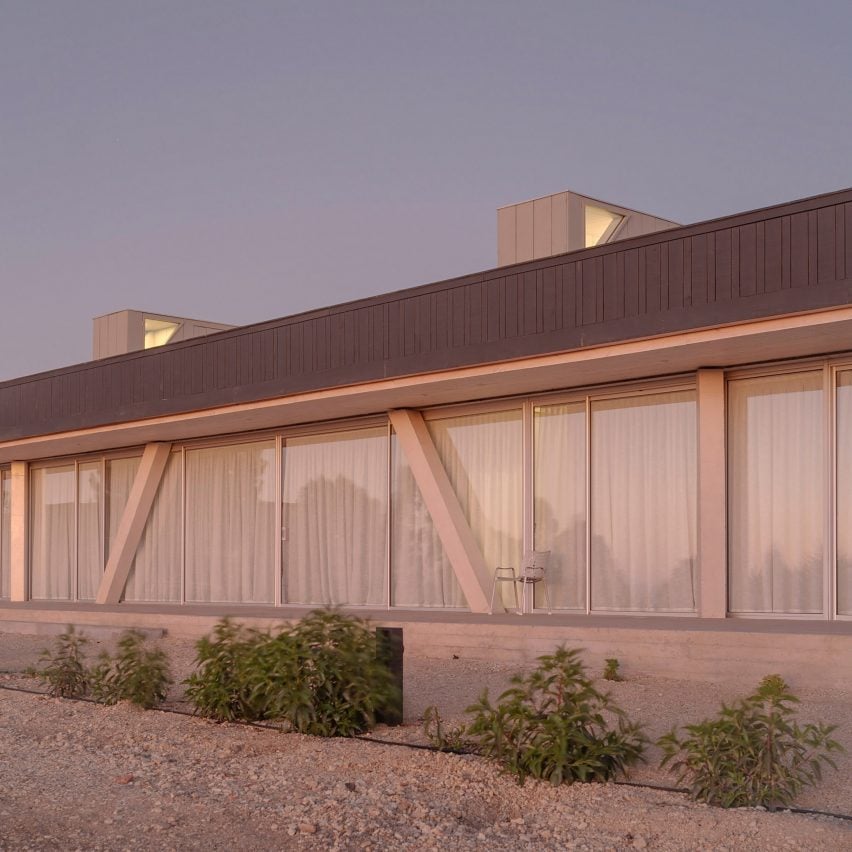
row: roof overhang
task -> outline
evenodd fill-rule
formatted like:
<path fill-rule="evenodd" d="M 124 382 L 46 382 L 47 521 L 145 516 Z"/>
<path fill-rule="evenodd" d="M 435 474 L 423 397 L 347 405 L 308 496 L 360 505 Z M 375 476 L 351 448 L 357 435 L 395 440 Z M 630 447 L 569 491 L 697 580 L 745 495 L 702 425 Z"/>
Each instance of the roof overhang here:
<path fill-rule="evenodd" d="M 471 400 L 490 399 L 692 372 L 702 368 L 724 368 L 775 360 L 832 354 L 852 350 L 852 306 L 842 307 L 592 347 L 573 351 L 331 388 L 252 402 L 0 442 L 0 463 L 116 449 L 159 441 L 177 441 L 380 413 L 397 408 L 421 408 Z"/>

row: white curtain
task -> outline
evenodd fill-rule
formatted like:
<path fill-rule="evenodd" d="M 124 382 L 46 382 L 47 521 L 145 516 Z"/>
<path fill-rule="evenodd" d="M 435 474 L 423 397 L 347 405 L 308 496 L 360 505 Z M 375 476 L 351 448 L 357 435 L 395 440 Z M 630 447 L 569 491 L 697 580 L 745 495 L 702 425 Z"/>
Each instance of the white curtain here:
<path fill-rule="evenodd" d="M 75 547 L 75 465 L 33 469 L 31 477 L 32 532 L 31 537 L 31 598 L 45 600 L 56 599 L 67 600 L 71 598 Z"/>
<path fill-rule="evenodd" d="M 852 371 L 844 371 L 838 374 L 838 380 L 836 404 L 837 464 L 836 478 L 837 482 L 837 514 L 836 518 L 837 540 L 837 612 L 841 615 L 852 615 Z"/>
<path fill-rule="evenodd" d="M 80 463 L 78 467 L 77 552 L 77 597 L 81 600 L 94 600 L 104 570 L 103 491 L 100 461 Z"/>
<path fill-rule="evenodd" d="M 107 493 L 106 498 L 106 512 L 107 544 L 105 561 L 108 560 L 112 545 L 123 515 L 141 460 L 141 456 L 111 459 L 106 462 Z"/>
<path fill-rule="evenodd" d="M 557 608 L 586 609 L 586 419 L 585 402 L 537 407 L 534 414 L 534 515 L 535 549 L 551 551 L 547 574 L 547 583 L 552 604 Z"/>
<path fill-rule="evenodd" d="M 139 602 L 179 602 L 181 598 L 182 506 L 182 485 L 181 452 L 173 452 L 169 459 L 131 569 L 125 592 L 125 600 Z"/>
<path fill-rule="evenodd" d="M 729 546 L 730 550 L 730 610 L 744 613 L 821 613 L 823 609 L 824 493 L 823 455 L 824 451 L 823 374 L 816 371 L 733 381 L 729 384 L 728 413 Z"/>
<path fill-rule="evenodd" d="M 239 602 L 274 603 L 275 503 L 275 443 L 267 441 L 193 450 L 186 453 L 186 562 L 185 597 L 188 602 Z"/>
<path fill-rule="evenodd" d="M 656 612 L 695 610 L 697 456 L 695 394 L 691 390 L 592 402 L 591 427 L 591 600 L 593 609 Z"/>
<path fill-rule="evenodd" d="M 11 479 L 9 470 L 0 470 L 0 597 L 8 598 L 10 594 L 10 544 L 11 522 Z"/>
<path fill-rule="evenodd" d="M 523 431 L 521 410 L 459 416 L 429 421 L 428 426 L 446 471 L 481 549 L 487 566 L 491 570 L 498 566 L 518 567 L 522 555 L 523 537 L 522 527 L 523 519 Z M 506 602 L 515 600 L 509 584 L 500 585 Z"/>
<path fill-rule="evenodd" d="M 283 491 L 283 598 L 286 603 L 384 606 L 387 602 L 388 468 L 387 431 L 384 427 L 287 439 L 284 452 Z"/>
<path fill-rule="evenodd" d="M 402 607 L 466 607 L 466 602 L 410 468 L 395 435 L 392 439 L 392 555 L 391 566 L 392 588 L 392 605 Z"/>

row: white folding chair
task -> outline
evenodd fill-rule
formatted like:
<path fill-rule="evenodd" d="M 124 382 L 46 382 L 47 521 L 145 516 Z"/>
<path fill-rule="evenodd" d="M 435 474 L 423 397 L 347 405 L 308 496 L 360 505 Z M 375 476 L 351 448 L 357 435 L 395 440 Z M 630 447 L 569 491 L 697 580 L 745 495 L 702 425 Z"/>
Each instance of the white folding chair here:
<path fill-rule="evenodd" d="M 534 611 L 535 597 L 535 584 L 542 583 L 548 614 L 552 614 L 552 610 L 546 578 L 546 574 L 551 551 L 537 551 L 533 550 L 525 553 L 516 582 L 522 585 L 521 610 L 522 614 Z"/>
<path fill-rule="evenodd" d="M 495 596 L 498 583 L 508 582 L 512 583 L 516 605 L 516 609 L 519 613 L 521 605 L 518 597 L 517 584 L 518 578 L 513 567 L 502 567 L 498 566 L 495 570 L 490 605 L 489 614 L 493 614 L 493 609 Z"/>

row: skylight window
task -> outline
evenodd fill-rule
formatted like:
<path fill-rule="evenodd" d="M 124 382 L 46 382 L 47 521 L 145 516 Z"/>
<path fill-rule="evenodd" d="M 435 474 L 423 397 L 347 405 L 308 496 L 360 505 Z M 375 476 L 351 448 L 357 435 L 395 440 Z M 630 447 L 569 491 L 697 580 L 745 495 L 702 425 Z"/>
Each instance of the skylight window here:
<path fill-rule="evenodd" d="M 144 348 L 149 349 L 154 347 L 161 346 L 169 342 L 180 326 L 178 323 L 147 318 L 144 321 Z"/>
<path fill-rule="evenodd" d="M 624 219 L 624 216 L 602 208 L 589 205 L 585 206 L 585 246 L 590 247 L 600 245 L 607 242 Z"/>

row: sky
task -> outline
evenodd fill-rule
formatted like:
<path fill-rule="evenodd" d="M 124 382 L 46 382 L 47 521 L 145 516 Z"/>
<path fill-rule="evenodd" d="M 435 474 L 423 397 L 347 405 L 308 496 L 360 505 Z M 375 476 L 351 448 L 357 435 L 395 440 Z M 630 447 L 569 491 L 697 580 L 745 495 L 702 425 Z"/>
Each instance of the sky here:
<path fill-rule="evenodd" d="M 693 222 L 852 186 L 852 5 L 846 0 L 572 2 L 477 0 L 354 2 L 235 0 L 0 0 L 0 381 L 90 359 L 92 318 L 124 307 L 242 325 L 496 266 L 496 207 L 568 189 L 686 223 Z"/>

